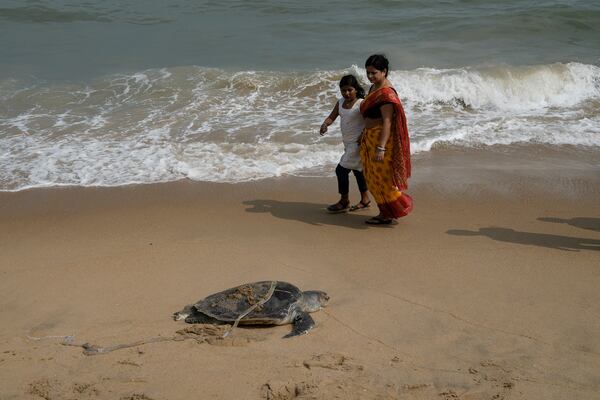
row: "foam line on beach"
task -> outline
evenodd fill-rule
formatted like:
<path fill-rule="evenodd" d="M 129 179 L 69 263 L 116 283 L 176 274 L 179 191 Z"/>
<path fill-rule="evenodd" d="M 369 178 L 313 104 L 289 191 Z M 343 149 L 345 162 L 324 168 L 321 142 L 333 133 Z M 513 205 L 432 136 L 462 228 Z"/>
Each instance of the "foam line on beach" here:
<path fill-rule="evenodd" d="M 201 181 L 238 182 L 286 175 L 324 174 L 342 153 L 339 128 L 335 124 L 324 138 L 318 135 L 317 127 L 339 95 L 336 83 L 342 74 L 353 73 L 364 81 L 364 70 L 356 65 L 344 70 L 291 72 L 257 71 L 226 71 L 221 69 L 189 66 L 154 69 L 108 76 L 91 81 L 67 83 L 0 81 L 0 190 L 21 190 L 25 188 L 67 185 L 86 186 L 107 186 L 172 181 L 188 178 Z M 413 154 L 446 146 L 473 147 L 530 143 L 559 146 L 580 146 L 596 149 L 600 144 L 600 67 L 577 63 L 532 66 L 497 66 L 481 68 L 394 70 L 389 76 L 400 93 L 407 111 Z"/>

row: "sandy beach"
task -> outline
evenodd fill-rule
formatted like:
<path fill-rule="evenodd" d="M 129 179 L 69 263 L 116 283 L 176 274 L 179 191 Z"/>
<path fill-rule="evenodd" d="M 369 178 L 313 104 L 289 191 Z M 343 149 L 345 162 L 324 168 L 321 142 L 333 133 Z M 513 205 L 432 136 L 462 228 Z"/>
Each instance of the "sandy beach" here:
<path fill-rule="evenodd" d="M 360 213 L 329 215 L 323 209 L 337 199 L 335 178 L 288 177 L 237 184 L 182 182 L 109 188 L 52 188 L 0 193 L 0 399 L 171 399 L 600 399 L 600 165 L 597 153 L 533 146 L 514 148 L 496 147 L 477 150 L 438 149 L 416 158 L 409 192 L 415 200 L 415 212 L 391 227 L 369 227 L 363 220 L 376 213 L 375 207 Z M 231 338 L 221 339 L 222 329 L 172 321 L 171 314 L 187 304 L 228 287 L 260 280 L 284 280 L 303 288 L 325 290 L 332 298 L 328 307 L 312 315 L 318 326 L 307 335 L 283 340 L 291 326 L 237 329 Z M 114 346 L 159 337 L 166 339 L 88 357 L 80 345 Z M 351 201 L 357 201 L 355 182 L 351 181 Z"/>

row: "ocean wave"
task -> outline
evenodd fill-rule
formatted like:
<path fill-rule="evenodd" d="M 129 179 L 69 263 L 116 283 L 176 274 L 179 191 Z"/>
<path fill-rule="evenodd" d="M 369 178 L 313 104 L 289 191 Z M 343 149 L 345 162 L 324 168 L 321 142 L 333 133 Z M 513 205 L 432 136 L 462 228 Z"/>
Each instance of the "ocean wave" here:
<path fill-rule="evenodd" d="M 354 73 L 365 85 L 364 69 L 354 66 L 343 70 L 296 72 L 252 71 L 230 71 L 192 66 L 148 70 L 105 77 L 88 82 L 67 83 L 0 81 L 0 190 L 20 190 L 27 187 L 63 185 L 104 186 L 167 181 L 187 178 L 206 181 L 232 182 L 301 173 L 336 164 L 342 151 L 339 128 L 334 124 L 325 138 L 318 134 L 318 125 L 328 115 L 339 96 L 338 81 L 343 74 Z M 429 151 L 442 145 L 469 146 L 522 143 L 600 147 L 600 68 L 593 65 L 568 63 L 523 67 L 500 66 L 483 68 L 429 69 L 391 72 L 390 78 L 400 94 L 407 112 L 413 152 Z"/>
<path fill-rule="evenodd" d="M 445 70 L 424 68 L 413 71 L 391 72 L 391 79 L 399 87 L 402 97 L 417 105 L 431 105 L 444 104 L 459 105 L 466 108 L 524 112 L 522 111 L 541 110 L 551 107 L 571 107 L 588 100 L 600 98 L 600 66 L 575 63 L 514 67 L 492 67 L 476 69 L 472 68 L 449 69 Z"/>

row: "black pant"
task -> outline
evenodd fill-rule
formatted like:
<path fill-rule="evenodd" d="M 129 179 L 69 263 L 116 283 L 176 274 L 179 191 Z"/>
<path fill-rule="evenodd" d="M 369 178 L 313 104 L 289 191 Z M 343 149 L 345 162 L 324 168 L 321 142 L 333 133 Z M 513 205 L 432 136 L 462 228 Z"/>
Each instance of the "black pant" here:
<path fill-rule="evenodd" d="M 354 174 L 360 191 L 362 193 L 367 191 L 367 185 L 363 174 L 361 171 L 348 169 L 338 164 L 335 170 L 338 182 L 338 190 L 340 194 L 345 195 L 349 194 L 349 174 L 351 170 Z"/>

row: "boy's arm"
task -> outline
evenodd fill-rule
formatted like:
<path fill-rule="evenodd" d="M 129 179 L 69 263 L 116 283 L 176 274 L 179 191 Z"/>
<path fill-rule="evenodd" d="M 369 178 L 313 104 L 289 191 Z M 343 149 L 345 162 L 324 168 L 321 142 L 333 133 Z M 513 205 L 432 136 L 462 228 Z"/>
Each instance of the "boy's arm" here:
<path fill-rule="evenodd" d="M 333 123 L 338 116 L 339 114 L 339 102 L 336 102 L 336 103 L 332 111 L 328 117 L 327 117 L 323 123 L 320 128 L 320 134 L 323 135 L 327 132 L 327 127 Z"/>

